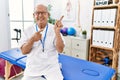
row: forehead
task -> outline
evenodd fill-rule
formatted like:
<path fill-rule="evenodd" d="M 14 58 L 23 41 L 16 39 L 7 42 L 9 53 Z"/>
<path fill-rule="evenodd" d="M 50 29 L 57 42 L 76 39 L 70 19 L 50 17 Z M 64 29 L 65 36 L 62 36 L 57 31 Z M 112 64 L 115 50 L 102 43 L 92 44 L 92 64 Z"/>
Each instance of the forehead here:
<path fill-rule="evenodd" d="M 47 12 L 47 7 L 43 5 L 38 5 L 35 7 L 35 11 L 42 11 Z"/>

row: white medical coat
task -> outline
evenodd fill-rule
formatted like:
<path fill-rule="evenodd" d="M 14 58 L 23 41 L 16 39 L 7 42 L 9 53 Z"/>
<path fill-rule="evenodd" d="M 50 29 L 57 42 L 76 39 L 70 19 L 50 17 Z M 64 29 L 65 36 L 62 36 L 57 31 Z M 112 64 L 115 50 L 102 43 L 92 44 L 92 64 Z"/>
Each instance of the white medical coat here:
<path fill-rule="evenodd" d="M 26 68 L 24 72 L 24 75 L 33 76 L 38 76 L 45 75 L 50 72 L 52 72 L 52 69 L 53 71 L 55 67 L 59 67 L 58 64 L 59 63 L 58 60 L 58 52 L 56 51 L 55 42 L 55 37 L 54 26 L 52 24 L 48 24 L 48 28 L 46 37 L 44 45 L 44 52 L 42 52 L 42 45 L 40 41 L 40 40 L 36 42 L 34 42 L 31 52 L 28 54 L 27 55 Z M 35 24 L 29 27 L 29 28 L 25 30 L 23 35 L 20 41 L 20 46 L 21 46 L 25 43 L 26 43 L 28 39 L 30 39 L 32 35 L 36 32 L 36 28 Z M 44 37 L 46 28 L 44 30 L 43 29 L 42 38 Z"/>

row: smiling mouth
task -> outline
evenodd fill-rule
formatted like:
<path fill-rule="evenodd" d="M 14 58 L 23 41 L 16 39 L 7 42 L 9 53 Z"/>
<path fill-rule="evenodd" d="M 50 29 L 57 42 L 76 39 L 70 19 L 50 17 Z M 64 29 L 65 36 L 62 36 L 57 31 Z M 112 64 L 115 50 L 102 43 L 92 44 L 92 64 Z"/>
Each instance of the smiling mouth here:
<path fill-rule="evenodd" d="M 38 19 L 39 22 L 43 22 L 45 20 L 43 19 Z"/>
<path fill-rule="evenodd" d="M 44 21 L 44 19 L 42 18 L 37 18 L 39 19 L 37 20 Z"/>

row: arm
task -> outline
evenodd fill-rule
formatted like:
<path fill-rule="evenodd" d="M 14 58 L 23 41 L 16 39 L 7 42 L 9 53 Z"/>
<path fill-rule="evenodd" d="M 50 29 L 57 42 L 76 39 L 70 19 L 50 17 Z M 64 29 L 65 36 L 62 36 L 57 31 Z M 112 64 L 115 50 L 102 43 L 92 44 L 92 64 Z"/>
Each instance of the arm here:
<path fill-rule="evenodd" d="M 21 48 L 22 53 L 24 54 L 28 54 L 31 50 L 34 43 L 34 41 L 32 37 L 26 42 L 28 43 L 23 44 Z"/>
<path fill-rule="evenodd" d="M 61 35 L 59 30 L 55 32 L 56 36 L 56 48 L 59 53 L 63 53 L 62 52 L 64 48 L 64 43 L 61 36 Z"/>
<path fill-rule="evenodd" d="M 35 42 L 41 39 L 42 38 L 42 34 L 39 33 L 44 30 L 41 30 L 33 34 L 33 36 L 25 43 L 21 46 L 21 50 L 23 54 L 28 54 L 32 49 L 34 42 Z"/>
<path fill-rule="evenodd" d="M 61 53 L 63 51 L 64 47 L 64 43 L 61 36 L 60 31 L 60 30 L 63 26 L 61 22 L 61 21 L 64 16 L 62 16 L 60 20 L 56 21 L 54 29 L 55 30 L 56 42 L 56 48 L 59 53 Z"/>

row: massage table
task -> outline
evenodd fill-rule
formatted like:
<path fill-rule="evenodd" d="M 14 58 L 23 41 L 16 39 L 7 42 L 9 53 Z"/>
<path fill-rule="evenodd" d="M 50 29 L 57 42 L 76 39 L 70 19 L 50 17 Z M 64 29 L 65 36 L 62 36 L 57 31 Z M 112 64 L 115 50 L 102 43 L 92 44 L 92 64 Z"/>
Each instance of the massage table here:
<path fill-rule="evenodd" d="M 109 67 L 102 65 L 92 62 L 91 62 L 84 60 L 68 56 L 63 54 L 59 54 L 59 61 L 61 64 L 61 70 L 64 77 L 64 80 L 110 80 L 115 73 L 115 70 Z M 21 51 L 17 48 L 13 48 L 15 49 L 11 49 L 7 51 L 5 51 L 0 53 L 0 58 L 2 58 L 6 60 L 5 76 L 5 80 L 10 80 L 13 78 L 9 78 L 11 65 L 13 65 L 13 64 L 18 66 L 22 68 L 24 71 L 27 57 L 21 53 Z"/>

